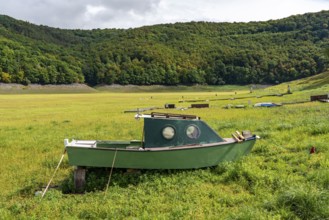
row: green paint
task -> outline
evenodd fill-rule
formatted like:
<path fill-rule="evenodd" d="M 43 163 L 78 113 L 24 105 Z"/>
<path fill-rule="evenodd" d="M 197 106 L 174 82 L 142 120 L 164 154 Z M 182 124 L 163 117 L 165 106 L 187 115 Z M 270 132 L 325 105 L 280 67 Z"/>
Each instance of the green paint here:
<path fill-rule="evenodd" d="M 117 152 L 116 160 L 114 162 L 114 167 L 119 168 L 152 169 L 187 169 L 214 166 L 221 162 L 235 160 L 250 152 L 257 138 L 252 137 L 245 141 L 239 143 L 231 139 L 227 142 L 222 138 L 204 122 L 198 119 L 192 119 L 155 117 L 147 118 L 146 116 L 144 126 L 144 142 L 138 141 L 102 141 L 80 144 L 69 143 L 66 147 L 68 154 L 70 164 L 76 166 L 99 167 L 112 167 L 115 152 Z"/>
<path fill-rule="evenodd" d="M 203 143 L 203 144 L 210 143 L 222 142 L 223 140 L 219 135 L 204 122 L 200 120 L 196 119 L 177 119 L 155 118 L 145 118 L 144 121 L 145 143 L 145 148 L 161 147 L 172 146 L 177 146 L 198 144 Z M 189 138 L 187 135 L 187 130 L 192 124 L 200 130 L 198 138 Z M 175 133 L 174 137 L 169 140 L 163 137 L 162 132 L 165 127 L 171 127 L 174 129 Z"/>
<path fill-rule="evenodd" d="M 67 149 L 70 165 L 93 167 L 111 167 L 116 149 L 117 151 L 117 155 L 114 163 L 114 167 L 119 168 L 153 169 L 185 169 L 206 167 L 218 165 L 220 162 L 227 161 L 233 161 L 247 154 L 251 151 L 256 139 L 251 140 L 239 143 L 235 142 L 227 144 L 222 144 L 205 147 L 199 146 L 185 149 L 173 148 L 168 148 L 161 150 L 154 150 L 124 149 L 119 147 L 117 148 L 96 148 L 74 147 L 66 147 Z"/>

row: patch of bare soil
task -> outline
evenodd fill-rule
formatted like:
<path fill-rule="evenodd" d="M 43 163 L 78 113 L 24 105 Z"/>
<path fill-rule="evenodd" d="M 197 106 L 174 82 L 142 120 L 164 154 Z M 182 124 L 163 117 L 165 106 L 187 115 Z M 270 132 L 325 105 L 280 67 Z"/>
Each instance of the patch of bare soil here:
<path fill-rule="evenodd" d="M 7 94 L 13 93 L 11 94 L 20 93 L 84 93 L 94 92 L 98 91 L 94 89 L 85 84 L 77 84 L 79 83 L 73 84 L 52 85 L 47 85 L 33 84 L 27 85 L 27 86 L 19 84 L 15 84 L 11 83 L 11 84 L 0 83 L 0 93 L 9 93 Z"/>

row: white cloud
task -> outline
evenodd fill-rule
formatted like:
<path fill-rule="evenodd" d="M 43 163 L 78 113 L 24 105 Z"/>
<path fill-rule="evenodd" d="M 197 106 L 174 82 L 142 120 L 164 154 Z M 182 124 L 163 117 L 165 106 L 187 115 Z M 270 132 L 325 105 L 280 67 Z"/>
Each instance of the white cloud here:
<path fill-rule="evenodd" d="M 100 13 L 106 11 L 106 8 L 103 6 L 99 6 L 87 5 L 86 7 L 86 11 L 85 15 L 88 16 L 95 16 Z"/>
<path fill-rule="evenodd" d="M 100 6 L 88 5 L 86 6 L 86 10 L 84 14 L 84 20 L 86 23 L 89 22 L 94 19 L 102 13 L 106 12 L 107 9 L 103 6 L 99 5 Z"/>
<path fill-rule="evenodd" d="M 276 0 L 229 0 L 141 0 L 92 0 L 94 1 L 82 0 L 77 1 L 71 0 L 18 0 L 12 1 L 4 0 L 0 0 L 0 14 L 4 14 L 33 23 L 63 28 L 80 28 L 84 29 L 101 28 L 126 28 L 163 23 L 185 22 L 192 21 L 207 21 L 222 22 L 245 21 L 243 22 L 276 19 L 309 12 L 315 12 L 329 9 L 329 0 L 286 0 L 282 1 Z"/>

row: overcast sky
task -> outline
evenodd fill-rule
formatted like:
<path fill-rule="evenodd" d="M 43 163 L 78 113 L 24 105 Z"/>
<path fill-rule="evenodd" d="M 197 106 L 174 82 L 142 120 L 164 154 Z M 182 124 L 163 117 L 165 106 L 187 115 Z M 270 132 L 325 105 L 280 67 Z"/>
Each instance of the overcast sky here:
<path fill-rule="evenodd" d="M 70 29 L 118 28 L 131 28 L 156 24 L 195 21 L 229 22 L 240 21 L 246 22 L 251 21 L 262 21 L 287 17 L 291 15 L 307 13 L 308 12 L 317 12 L 323 10 L 329 10 L 329 0 L 0 0 L 0 14 L 4 14 L 21 20 L 28 21 L 35 24 L 40 24 L 55 27 Z"/>

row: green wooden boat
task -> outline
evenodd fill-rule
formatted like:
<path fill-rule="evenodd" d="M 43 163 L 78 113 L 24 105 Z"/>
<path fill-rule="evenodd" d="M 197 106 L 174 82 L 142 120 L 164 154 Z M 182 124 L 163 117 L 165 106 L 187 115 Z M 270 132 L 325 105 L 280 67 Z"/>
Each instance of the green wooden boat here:
<path fill-rule="evenodd" d="M 190 115 L 159 113 L 153 113 L 144 115 L 136 114 L 135 119 L 144 118 L 143 140 L 121 141 L 73 140 L 69 143 L 68 139 L 64 139 L 65 148 L 67 152 L 70 165 L 81 167 L 109 167 L 139 169 L 189 169 L 215 166 L 224 161 L 233 161 L 249 153 L 256 142 L 257 136 L 249 134 L 251 132 L 245 132 L 232 134 L 233 138 L 222 138 L 202 120 L 198 116 Z"/>
<path fill-rule="evenodd" d="M 170 114 L 164 113 L 153 113 L 144 115 L 137 114 L 135 118 L 144 118 L 143 140 L 137 141 L 109 141 L 87 140 L 72 140 L 64 139 L 65 147 L 68 154 L 69 164 L 79 167 L 108 167 L 121 168 L 144 169 L 189 169 L 215 166 L 224 161 L 233 161 L 249 153 L 256 141 L 257 137 L 249 132 L 245 132 L 232 134 L 233 138 L 222 138 L 202 120 L 199 117 L 192 115 Z"/>

